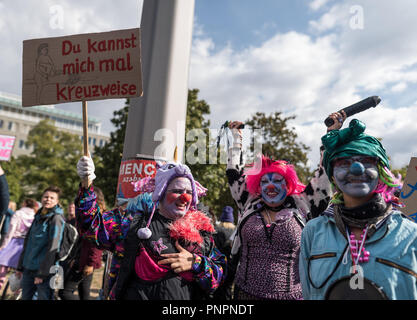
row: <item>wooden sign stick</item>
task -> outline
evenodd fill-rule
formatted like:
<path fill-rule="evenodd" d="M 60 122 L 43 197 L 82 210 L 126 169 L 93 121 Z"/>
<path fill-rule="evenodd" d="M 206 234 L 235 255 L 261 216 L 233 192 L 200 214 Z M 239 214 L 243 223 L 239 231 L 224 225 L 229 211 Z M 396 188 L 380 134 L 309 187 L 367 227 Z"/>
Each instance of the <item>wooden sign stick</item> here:
<path fill-rule="evenodd" d="M 83 150 L 84 156 L 89 156 L 88 143 L 88 118 L 87 105 L 87 101 L 82 101 L 82 105 L 83 123 Z M 85 188 L 89 188 L 90 182 L 88 178 L 84 178 L 82 182 L 82 184 Z"/>

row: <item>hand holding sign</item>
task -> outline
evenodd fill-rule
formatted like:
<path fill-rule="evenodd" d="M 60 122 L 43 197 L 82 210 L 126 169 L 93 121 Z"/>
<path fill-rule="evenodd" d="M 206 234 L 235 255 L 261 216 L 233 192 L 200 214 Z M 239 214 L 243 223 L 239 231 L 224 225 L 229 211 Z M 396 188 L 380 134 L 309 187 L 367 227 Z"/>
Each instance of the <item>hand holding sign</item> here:
<path fill-rule="evenodd" d="M 90 183 L 96 178 L 95 172 L 94 174 L 95 168 L 94 163 L 91 157 L 89 156 L 82 156 L 79 160 L 77 164 L 77 173 L 84 182 L 87 178 Z M 84 185 L 84 187 L 88 187 L 90 185 Z"/>

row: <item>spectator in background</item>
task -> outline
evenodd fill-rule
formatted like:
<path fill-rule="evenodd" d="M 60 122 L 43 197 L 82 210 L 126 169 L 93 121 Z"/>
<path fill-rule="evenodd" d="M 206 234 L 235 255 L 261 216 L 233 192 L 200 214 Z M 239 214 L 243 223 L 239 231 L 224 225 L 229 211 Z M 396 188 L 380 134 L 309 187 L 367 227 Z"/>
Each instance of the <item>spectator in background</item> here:
<path fill-rule="evenodd" d="M 233 241 L 232 237 L 235 231 L 236 227 L 234 221 L 233 208 L 229 206 L 223 207 L 222 213 L 220 217 L 220 223 L 215 226 L 216 232 L 214 235 L 215 244 L 219 251 L 226 255 L 228 262 L 229 260 Z M 223 285 L 220 286 L 214 293 L 213 298 L 216 300 L 232 300 L 232 294 L 233 278 L 226 276 L 226 279 Z"/>
<path fill-rule="evenodd" d="M 21 253 L 23 249 L 24 240 L 34 218 L 34 216 L 38 208 L 37 202 L 33 199 L 24 199 L 22 206 L 19 210 L 18 209 L 11 219 L 9 228 L 0 248 L 0 291 L 2 287 L 7 273 L 10 267 L 16 269 L 18 264 Z"/>
<path fill-rule="evenodd" d="M 75 226 L 75 205 L 72 201 L 68 206 L 68 211 L 66 217 L 66 222 L 71 224 L 71 225 Z"/>
<path fill-rule="evenodd" d="M 217 248 L 229 258 L 232 245 L 232 241 L 231 238 L 236 228 L 234 222 L 233 207 L 227 206 L 223 208 L 222 213 L 220 217 L 220 223 L 215 227 L 216 231 L 216 235 L 215 239 Z"/>
<path fill-rule="evenodd" d="M 53 275 L 50 272 L 51 267 L 56 263 L 61 231 L 64 225 L 63 212 L 62 208 L 59 203 L 61 189 L 55 186 L 51 186 L 44 190 L 41 200 L 42 206 L 35 215 L 33 222 L 28 232 L 25 240 L 23 252 L 20 257 L 17 275 L 20 279 L 23 273 L 22 284 L 22 300 L 31 300 L 37 290 L 38 295 L 38 300 L 51 300 L 53 292 L 49 282 Z"/>
<path fill-rule="evenodd" d="M 80 237 L 76 246 L 74 257 L 69 259 L 69 270 L 64 274 L 66 274 L 65 278 L 64 289 L 59 291 L 59 295 L 62 300 L 89 300 L 92 281 L 93 279 L 94 270 L 101 268 L 103 250 L 98 249 L 92 242 L 88 241 L 82 237 Z M 100 188 L 95 187 L 95 192 L 97 196 L 97 201 L 101 210 L 106 211 L 107 209 L 103 193 Z M 69 205 L 68 218 L 69 219 L 73 217 L 70 221 L 75 220 L 75 205 L 73 203 Z M 77 288 L 78 290 L 78 298 L 74 293 Z"/>

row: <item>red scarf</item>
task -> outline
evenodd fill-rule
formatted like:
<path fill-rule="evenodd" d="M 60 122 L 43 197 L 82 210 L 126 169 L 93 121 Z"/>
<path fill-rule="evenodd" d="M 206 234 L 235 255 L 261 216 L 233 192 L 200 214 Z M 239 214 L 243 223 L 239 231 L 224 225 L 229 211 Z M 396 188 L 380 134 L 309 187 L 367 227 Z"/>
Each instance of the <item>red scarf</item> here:
<path fill-rule="evenodd" d="M 174 239 L 183 239 L 188 242 L 192 243 L 196 243 L 200 245 L 203 243 L 203 239 L 200 234 L 200 231 L 206 231 L 212 233 L 215 231 L 214 227 L 211 222 L 211 219 L 207 215 L 202 212 L 198 211 L 192 211 L 190 210 L 182 217 L 176 220 L 169 227 L 170 233 L 170 237 Z"/>

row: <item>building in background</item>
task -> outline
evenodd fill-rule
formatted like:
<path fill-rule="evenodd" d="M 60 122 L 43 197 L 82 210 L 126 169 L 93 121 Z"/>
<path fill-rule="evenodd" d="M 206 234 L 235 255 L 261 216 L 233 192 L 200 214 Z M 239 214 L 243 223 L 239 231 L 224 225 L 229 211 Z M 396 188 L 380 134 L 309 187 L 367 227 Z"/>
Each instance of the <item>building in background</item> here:
<path fill-rule="evenodd" d="M 83 139 L 83 123 L 82 114 L 73 113 L 58 109 L 53 106 L 36 106 L 23 108 L 21 102 L 21 97 L 14 95 L 0 92 L 0 134 L 3 135 L 15 136 L 16 138 L 12 156 L 17 157 L 24 154 L 30 154 L 32 150 L 26 146 L 26 140 L 31 129 L 41 121 L 47 119 L 51 120 L 55 125 L 57 129 L 80 136 L 81 142 Z M 100 133 L 101 126 L 101 122 L 92 117 L 88 117 L 88 126 L 89 148 L 93 154 L 95 146 L 103 146 L 109 140 L 109 136 Z"/>

